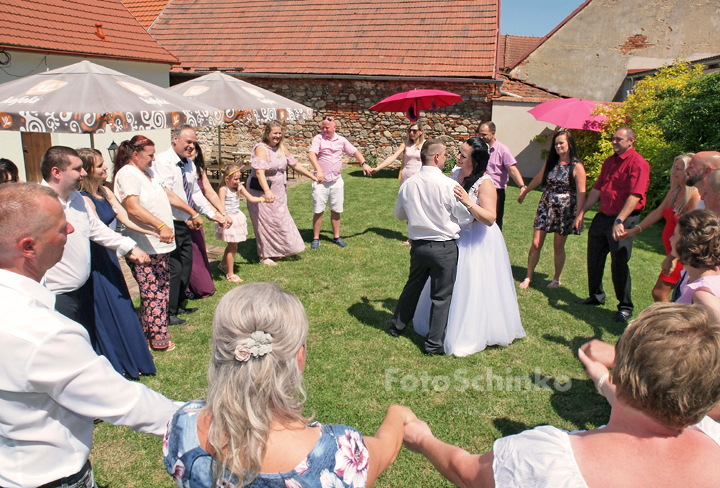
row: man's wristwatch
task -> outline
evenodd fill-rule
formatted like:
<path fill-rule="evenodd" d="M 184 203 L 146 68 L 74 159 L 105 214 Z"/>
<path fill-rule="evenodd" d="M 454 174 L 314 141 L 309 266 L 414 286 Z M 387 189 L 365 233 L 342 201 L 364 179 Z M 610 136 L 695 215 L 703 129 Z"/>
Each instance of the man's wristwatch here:
<path fill-rule="evenodd" d="M 615 224 L 618 225 L 619 225 L 623 224 L 623 220 L 619 218 L 618 218 L 615 220 Z"/>

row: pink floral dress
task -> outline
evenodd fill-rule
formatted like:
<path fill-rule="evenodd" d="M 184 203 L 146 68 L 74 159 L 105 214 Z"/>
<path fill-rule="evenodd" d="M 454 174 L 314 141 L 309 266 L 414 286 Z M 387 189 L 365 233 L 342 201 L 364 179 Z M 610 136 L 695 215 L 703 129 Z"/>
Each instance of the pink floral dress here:
<path fill-rule="evenodd" d="M 369 455 L 362 435 L 355 429 L 342 425 L 321 425 L 316 422 L 310 425 L 322 428 L 322 435 L 306 458 L 292 470 L 280 473 L 262 473 L 247 487 L 254 488 L 362 488 L 366 486 L 369 463 Z M 205 403 L 201 401 L 193 401 L 186 404 L 174 414 L 163 442 L 163 458 L 167 470 L 180 488 L 212 488 L 213 458 L 200 445 L 197 435 L 197 420 L 199 412 Z M 242 482 L 234 475 L 227 473 L 225 477 L 217 482 L 216 486 L 221 486 L 225 488 L 242 487 Z"/>

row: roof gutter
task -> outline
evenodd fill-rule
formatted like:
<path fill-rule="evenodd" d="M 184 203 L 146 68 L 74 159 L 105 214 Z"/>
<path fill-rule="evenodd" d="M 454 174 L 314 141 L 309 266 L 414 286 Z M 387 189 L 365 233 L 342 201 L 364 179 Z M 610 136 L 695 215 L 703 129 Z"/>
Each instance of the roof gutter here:
<path fill-rule="evenodd" d="M 87 52 L 81 52 L 65 51 L 39 48 L 23 47 L 12 45 L 0 44 L 0 50 L 22 52 L 46 55 L 67 56 L 86 58 L 96 58 L 135 62 L 143 62 L 156 64 L 175 65 L 182 64 L 177 58 L 173 56 L 174 60 L 164 60 L 147 58 L 127 57 Z"/>
<path fill-rule="evenodd" d="M 266 73 L 233 72 L 232 70 L 226 71 L 222 70 L 216 70 L 240 78 L 285 78 L 289 79 L 293 78 L 308 79 L 334 79 L 368 81 L 440 81 L 449 82 L 502 84 L 502 80 L 486 78 L 441 77 L 416 77 L 394 76 L 376 76 L 342 75 L 308 74 Z M 178 71 L 171 71 L 171 75 L 187 77 L 196 77 L 213 72 L 214 70 L 205 70 L 192 72 Z"/>

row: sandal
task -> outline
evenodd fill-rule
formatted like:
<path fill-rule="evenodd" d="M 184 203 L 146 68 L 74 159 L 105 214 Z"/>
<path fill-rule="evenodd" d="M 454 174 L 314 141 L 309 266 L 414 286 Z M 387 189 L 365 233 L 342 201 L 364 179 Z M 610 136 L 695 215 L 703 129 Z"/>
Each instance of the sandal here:
<path fill-rule="evenodd" d="M 229 273 L 228 272 L 228 270 L 226 266 L 223 262 L 219 262 L 218 265 L 218 269 L 224 273 L 225 274 Z"/>
<path fill-rule="evenodd" d="M 229 274 L 231 275 L 226 275 L 226 280 L 229 282 L 235 283 L 239 283 L 243 282 L 243 280 L 235 274 Z"/>
<path fill-rule="evenodd" d="M 261 263 L 268 266 L 276 266 L 277 264 L 276 262 L 269 258 L 264 258 L 266 259 L 263 259 L 259 262 Z"/>
<path fill-rule="evenodd" d="M 164 348 L 155 348 L 151 346 L 151 349 L 154 351 L 171 351 L 175 349 L 176 348 L 176 344 L 174 342 L 170 341 L 169 340 L 168 346 Z"/>
<path fill-rule="evenodd" d="M 557 280 L 553 279 L 549 284 L 548 282 L 547 288 L 554 289 L 559 288 L 561 284 L 560 280 Z"/>
<path fill-rule="evenodd" d="M 525 278 L 519 285 L 520 289 L 526 289 L 529 287 L 530 283 L 531 280 L 529 278 Z"/>

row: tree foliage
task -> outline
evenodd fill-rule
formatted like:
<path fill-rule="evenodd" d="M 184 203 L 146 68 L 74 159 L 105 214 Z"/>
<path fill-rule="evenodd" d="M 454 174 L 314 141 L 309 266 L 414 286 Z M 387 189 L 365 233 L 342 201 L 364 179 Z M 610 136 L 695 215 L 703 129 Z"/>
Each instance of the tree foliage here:
<path fill-rule="evenodd" d="M 707 83 L 709 76 L 702 76 L 703 65 L 693 66 L 686 62 L 679 63 L 661 68 L 656 75 L 645 78 L 635 85 L 633 93 L 621 104 L 613 104 L 605 107 L 599 106 L 595 113 L 607 116 L 608 120 L 599 136 L 582 131 L 576 131 L 579 152 L 584 156 L 583 160 L 588 174 L 588 189 L 599 175 L 602 164 L 613 152 L 610 140 L 615 131 L 622 126 L 631 126 L 636 133 L 635 149 L 649 162 L 651 168 L 650 185 L 647 195 L 646 209 L 651 210 L 661 203 L 670 185 L 670 170 L 674 159 L 678 154 L 698 151 L 697 134 L 693 134 L 695 125 L 702 124 L 706 145 L 718 140 L 718 118 L 720 103 L 719 93 L 720 83 L 716 77 L 713 83 Z M 715 119 L 711 116 L 714 109 Z"/>

